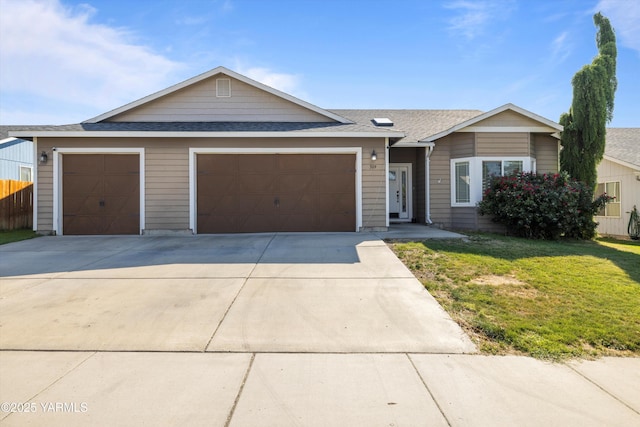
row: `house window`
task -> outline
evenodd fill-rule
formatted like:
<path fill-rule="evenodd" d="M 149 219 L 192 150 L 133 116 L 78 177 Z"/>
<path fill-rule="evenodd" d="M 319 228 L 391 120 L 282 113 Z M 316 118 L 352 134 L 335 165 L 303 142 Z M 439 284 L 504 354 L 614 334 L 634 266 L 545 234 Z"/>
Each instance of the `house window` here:
<path fill-rule="evenodd" d="M 523 171 L 523 161 L 517 160 L 507 160 L 503 161 L 499 160 L 486 160 L 482 162 L 482 190 L 484 191 L 489 187 L 492 176 L 498 176 L 511 175 Z"/>
<path fill-rule="evenodd" d="M 231 97 L 231 80 L 227 78 L 218 78 L 220 79 L 216 79 L 216 97 Z"/>
<path fill-rule="evenodd" d="M 20 166 L 20 181 L 32 182 L 32 168 L 27 166 Z"/>
<path fill-rule="evenodd" d="M 535 168 L 535 159 L 528 157 L 495 158 L 487 157 L 467 157 L 469 158 L 451 159 L 451 206 L 456 207 L 474 207 L 478 202 L 482 200 L 483 192 L 489 185 L 492 176 L 499 176 L 508 175 L 520 172 L 529 172 Z"/>
<path fill-rule="evenodd" d="M 597 216 L 614 217 L 621 217 L 620 182 L 607 182 L 605 183 L 599 183 L 596 188 L 595 195 L 596 197 L 604 193 L 614 198 L 611 202 L 607 203 L 597 214 Z"/>
<path fill-rule="evenodd" d="M 470 164 L 467 160 L 466 162 L 455 162 L 455 203 L 459 204 L 463 204 L 470 203 L 471 199 L 470 198 L 471 193 L 470 188 Z"/>

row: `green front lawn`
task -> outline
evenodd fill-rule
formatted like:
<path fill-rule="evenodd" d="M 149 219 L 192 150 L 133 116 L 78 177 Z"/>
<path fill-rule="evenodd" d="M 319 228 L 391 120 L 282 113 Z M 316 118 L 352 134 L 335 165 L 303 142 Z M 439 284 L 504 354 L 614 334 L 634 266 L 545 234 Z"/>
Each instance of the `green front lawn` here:
<path fill-rule="evenodd" d="M 33 238 L 35 237 L 39 237 L 39 235 L 33 231 L 29 229 L 19 229 L 21 230 L 0 231 L 0 245 Z"/>
<path fill-rule="evenodd" d="M 493 354 L 527 354 L 539 358 L 562 359 L 573 357 L 594 357 L 606 355 L 640 355 L 640 242 L 611 240 L 558 242 L 536 241 L 493 235 L 477 234 L 465 241 L 457 240 L 391 243 L 392 249 L 448 312 L 474 339 L 482 352 Z"/>

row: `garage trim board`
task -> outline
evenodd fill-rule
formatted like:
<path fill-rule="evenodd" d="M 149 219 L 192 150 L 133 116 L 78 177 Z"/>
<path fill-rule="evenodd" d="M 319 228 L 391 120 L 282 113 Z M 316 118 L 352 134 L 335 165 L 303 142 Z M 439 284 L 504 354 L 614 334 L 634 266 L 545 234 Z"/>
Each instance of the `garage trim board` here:
<path fill-rule="evenodd" d="M 63 190 L 62 161 L 61 157 L 65 154 L 138 154 L 139 158 L 139 196 L 140 200 L 139 211 L 139 234 L 141 234 L 145 226 L 145 178 L 145 152 L 144 148 L 101 148 L 93 147 L 91 148 L 56 148 L 53 152 L 53 225 L 55 234 L 60 235 L 64 235 L 63 222 L 63 207 L 61 202 L 64 189 Z"/>
<path fill-rule="evenodd" d="M 197 162 L 196 158 L 197 154 L 354 154 L 356 158 L 355 179 L 355 196 L 356 218 L 353 231 L 358 231 L 362 226 L 362 147 L 323 147 L 319 148 L 315 147 L 285 148 L 198 148 L 190 147 L 189 152 L 189 215 L 190 227 L 194 233 L 198 233 L 197 228 Z"/>

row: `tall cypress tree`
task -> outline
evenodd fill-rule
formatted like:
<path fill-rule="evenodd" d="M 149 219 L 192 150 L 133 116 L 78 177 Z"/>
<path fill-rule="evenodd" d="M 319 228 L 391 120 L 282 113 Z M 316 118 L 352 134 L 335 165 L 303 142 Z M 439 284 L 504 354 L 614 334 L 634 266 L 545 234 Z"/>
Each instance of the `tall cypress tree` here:
<path fill-rule="evenodd" d="M 591 64 L 585 66 L 575 74 L 572 80 L 573 92 L 573 98 L 571 107 L 568 113 L 563 113 L 560 118 L 560 124 L 565 127 L 561 137 L 562 150 L 560 154 L 561 168 L 569 173 L 571 177 L 584 182 L 593 189 L 597 183 L 597 174 L 596 169 L 604 154 L 605 144 L 606 125 L 613 118 L 614 96 L 617 88 L 616 69 L 616 63 L 617 51 L 614 31 L 610 23 L 609 19 L 598 13 L 594 17 L 594 22 L 598 29 L 596 40 L 598 54 Z"/>

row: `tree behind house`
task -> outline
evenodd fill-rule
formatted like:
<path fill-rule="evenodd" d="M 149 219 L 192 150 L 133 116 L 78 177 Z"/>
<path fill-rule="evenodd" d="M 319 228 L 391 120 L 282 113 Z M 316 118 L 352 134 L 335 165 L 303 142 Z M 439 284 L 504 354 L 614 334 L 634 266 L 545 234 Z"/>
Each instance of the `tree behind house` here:
<path fill-rule="evenodd" d="M 617 51 L 614 31 L 610 23 L 609 19 L 598 13 L 594 17 L 594 22 L 598 29 L 596 39 L 598 54 L 590 64 L 585 66 L 575 74 L 572 80 L 573 90 L 573 98 L 571 107 L 568 113 L 563 113 L 560 118 L 560 123 L 564 128 L 561 137 L 562 150 L 560 154 L 561 169 L 567 171 L 572 178 L 585 182 L 590 187 L 595 188 L 597 181 L 597 166 L 604 156 L 606 125 L 613 118 L 614 97 L 617 86 L 616 71 L 616 63 Z"/>

